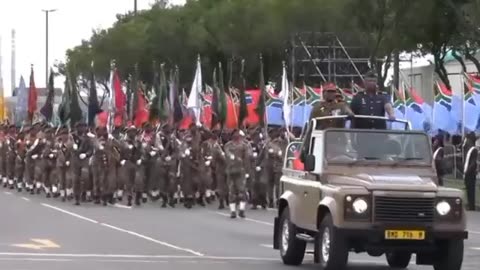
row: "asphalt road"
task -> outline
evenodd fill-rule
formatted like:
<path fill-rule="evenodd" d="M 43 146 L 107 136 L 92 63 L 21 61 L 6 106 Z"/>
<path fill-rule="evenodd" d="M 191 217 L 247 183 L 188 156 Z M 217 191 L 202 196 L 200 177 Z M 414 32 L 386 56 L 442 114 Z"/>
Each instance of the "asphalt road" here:
<path fill-rule="evenodd" d="M 185 270 L 247 269 L 277 270 L 298 268 L 284 266 L 279 259 L 278 252 L 271 248 L 273 211 L 257 210 L 248 212 L 245 220 L 231 220 L 226 212 L 219 212 L 215 207 L 199 208 L 189 210 L 179 207 L 175 209 L 161 209 L 159 204 L 149 204 L 131 209 L 121 205 L 104 207 L 91 204 L 85 204 L 78 207 L 39 195 L 29 195 L 0 188 L 0 269 L 11 270 L 99 269 L 106 270 L 178 269 Z M 478 269 L 480 262 L 480 213 L 468 213 L 470 237 L 466 243 L 464 265 L 463 269 L 468 270 Z M 383 257 L 375 258 L 364 255 L 351 255 L 349 270 L 376 270 L 389 269 Z M 316 269 L 311 256 L 307 256 L 304 264 L 300 269 Z M 413 265 L 408 269 L 433 269 L 430 267 L 421 267 Z"/>

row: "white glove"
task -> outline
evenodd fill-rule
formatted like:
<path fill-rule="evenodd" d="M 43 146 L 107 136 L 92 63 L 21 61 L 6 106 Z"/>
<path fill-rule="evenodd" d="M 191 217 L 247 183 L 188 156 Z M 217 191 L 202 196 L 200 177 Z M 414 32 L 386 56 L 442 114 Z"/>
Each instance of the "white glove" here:
<path fill-rule="evenodd" d="M 7 145 L 10 145 L 10 140 L 8 140 L 6 141 Z"/>
<path fill-rule="evenodd" d="M 49 158 L 53 158 L 54 156 L 54 154 L 50 153 L 48 156 Z"/>
<path fill-rule="evenodd" d="M 142 147 L 145 148 L 147 147 L 147 143 L 142 143 Z"/>
<path fill-rule="evenodd" d="M 133 149 L 133 145 L 132 144 L 128 144 L 128 149 L 131 149 L 129 150 Z"/>
<path fill-rule="evenodd" d="M 190 149 L 186 149 L 185 151 L 185 155 L 189 156 L 191 154 Z"/>
<path fill-rule="evenodd" d="M 259 135 L 260 140 L 261 139 L 263 139 L 263 134 L 261 132 Z"/>
<path fill-rule="evenodd" d="M 280 150 L 279 152 L 278 150 L 278 155 L 281 156 L 282 156 L 283 152 Z"/>
<path fill-rule="evenodd" d="M 44 138 L 42 139 L 42 143 L 46 143 L 47 140 Z"/>
<path fill-rule="evenodd" d="M 275 151 L 271 148 L 269 148 L 268 152 L 271 153 L 273 153 Z"/>
<path fill-rule="evenodd" d="M 100 150 L 104 150 L 104 146 L 102 145 L 100 145 L 99 148 Z"/>
<path fill-rule="evenodd" d="M 207 156 L 206 159 L 208 160 L 212 160 L 212 156 Z"/>
<path fill-rule="evenodd" d="M 75 142 L 75 144 L 73 144 L 73 148 L 74 150 L 78 150 L 78 146 Z"/>
<path fill-rule="evenodd" d="M 253 152 L 253 157 L 255 157 L 255 159 L 258 155 L 258 153 L 257 152 Z"/>
<path fill-rule="evenodd" d="M 152 157 L 156 155 L 156 152 L 154 151 L 150 151 L 150 156 L 152 156 Z"/>
<path fill-rule="evenodd" d="M 230 159 L 233 160 L 235 159 L 235 156 L 232 154 L 230 154 Z"/>
<path fill-rule="evenodd" d="M 256 171 L 259 172 L 261 171 L 261 167 L 260 166 L 256 166 Z"/>
<path fill-rule="evenodd" d="M 246 175 L 245 173 L 245 177 L 248 178 L 251 176 L 247 173 Z"/>
<path fill-rule="evenodd" d="M 88 131 L 87 136 L 91 138 L 95 138 L 95 135 L 93 133 L 89 132 Z"/>
<path fill-rule="evenodd" d="M 163 145 L 160 144 L 159 148 L 160 150 L 164 150 L 164 149 Z"/>
<path fill-rule="evenodd" d="M 111 134 L 108 134 L 108 139 L 113 140 L 114 138 L 115 137 Z"/>
<path fill-rule="evenodd" d="M 28 140 L 27 139 L 26 144 L 30 144 L 30 140 Z"/>
<path fill-rule="evenodd" d="M 170 156 L 166 156 L 168 157 L 165 157 L 166 162 L 167 161 L 171 161 L 171 157 Z"/>
<path fill-rule="evenodd" d="M 196 125 L 198 128 L 202 127 L 201 123 L 197 123 Z"/>
<path fill-rule="evenodd" d="M 210 160 L 206 160 L 208 161 L 205 161 L 205 164 L 206 166 L 210 166 L 211 163 Z"/>
<path fill-rule="evenodd" d="M 185 154 L 181 154 L 181 157 L 184 158 L 187 156 Z"/>
<path fill-rule="evenodd" d="M 34 155 L 32 155 L 32 159 L 34 160 L 38 158 L 38 155 L 36 154 Z"/>
<path fill-rule="evenodd" d="M 81 153 L 79 156 L 80 159 L 82 160 L 86 158 L 86 154 L 85 153 Z"/>
<path fill-rule="evenodd" d="M 121 166 L 124 166 L 126 162 L 125 160 L 121 160 L 120 162 Z"/>
<path fill-rule="evenodd" d="M 70 161 L 66 161 L 65 164 L 67 166 L 69 166 L 70 165 Z"/>
<path fill-rule="evenodd" d="M 142 161 L 140 158 L 139 161 L 138 159 L 136 163 L 138 164 L 136 165 L 141 165 Z"/>

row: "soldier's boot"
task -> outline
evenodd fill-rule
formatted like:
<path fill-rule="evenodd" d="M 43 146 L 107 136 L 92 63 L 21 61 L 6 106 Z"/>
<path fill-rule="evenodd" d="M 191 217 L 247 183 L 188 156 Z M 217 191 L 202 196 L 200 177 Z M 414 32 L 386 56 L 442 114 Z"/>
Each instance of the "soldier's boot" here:
<path fill-rule="evenodd" d="M 91 191 L 87 191 L 86 194 L 86 201 L 88 202 L 92 202 L 93 200 L 92 193 Z"/>
<path fill-rule="evenodd" d="M 115 202 L 114 195 L 113 194 L 109 194 L 107 195 L 108 201 L 110 204 L 114 204 Z"/>
<path fill-rule="evenodd" d="M 59 193 L 60 198 L 61 196 L 61 201 L 64 202 L 66 201 L 66 191 L 65 189 L 61 189 Z"/>
<path fill-rule="evenodd" d="M 204 207 L 206 206 L 204 200 L 203 196 L 201 194 L 197 199 L 197 204 L 203 207 Z"/>
<path fill-rule="evenodd" d="M 35 184 L 36 194 L 40 194 L 41 193 L 42 183 L 40 182 L 36 182 Z"/>
<path fill-rule="evenodd" d="M 147 193 L 145 192 L 143 193 L 142 194 L 142 201 L 143 203 L 147 203 L 148 197 Z"/>
<path fill-rule="evenodd" d="M 46 198 L 51 198 L 51 193 L 48 191 L 46 195 Z"/>
<path fill-rule="evenodd" d="M 162 199 L 162 203 L 161 207 L 164 208 L 168 207 L 167 206 L 168 200 L 168 196 L 166 194 L 163 194 L 161 195 Z"/>
<path fill-rule="evenodd" d="M 222 198 L 219 199 L 219 204 L 218 209 L 221 210 L 225 208 L 224 201 L 224 199 Z"/>
<path fill-rule="evenodd" d="M 76 195 L 74 196 L 75 200 L 75 204 L 73 205 L 79 206 L 80 205 L 81 195 Z"/>
<path fill-rule="evenodd" d="M 22 182 L 17 182 L 17 190 L 18 192 L 22 192 L 23 184 Z"/>
<path fill-rule="evenodd" d="M 29 187 L 30 191 L 30 194 L 33 195 L 35 194 L 35 190 L 34 190 L 33 186 L 31 186 Z"/>
<path fill-rule="evenodd" d="M 108 194 L 104 194 L 103 196 L 102 194 L 102 198 L 103 206 L 107 206 L 109 198 L 109 195 Z"/>
<path fill-rule="evenodd" d="M 101 203 L 101 200 L 100 195 L 95 195 L 94 198 L 95 196 L 94 203 L 94 204 L 98 204 L 97 205 Z"/>
<path fill-rule="evenodd" d="M 14 179 L 8 179 L 8 182 L 10 190 L 16 189 L 15 188 L 15 183 Z"/>
<path fill-rule="evenodd" d="M 192 208 L 194 202 L 194 198 L 189 197 L 185 197 L 187 198 L 184 198 L 184 204 L 185 208 L 190 209 Z"/>
<path fill-rule="evenodd" d="M 7 178 L 6 177 L 2 177 L 0 176 L 2 179 L 3 187 L 6 188 L 7 188 L 8 184 Z"/>
<path fill-rule="evenodd" d="M 214 193 L 209 189 L 207 189 L 205 193 L 205 200 L 207 204 L 211 204 L 212 202 L 213 200 L 214 202 Z"/>
<path fill-rule="evenodd" d="M 271 200 L 268 205 L 269 208 L 274 208 L 274 204 L 272 200 Z"/>
<path fill-rule="evenodd" d="M 169 201 L 169 203 L 168 203 L 170 207 L 175 208 L 175 200 L 173 196 L 174 195 L 170 195 L 168 199 Z"/>
<path fill-rule="evenodd" d="M 234 203 L 230 203 L 229 206 L 231 214 L 230 213 L 230 218 L 232 218 L 233 219 L 237 217 L 236 206 L 236 204 Z"/>
<path fill-rule="evenodd" d="M 132 202 L 133 196 L 132 195 L 128 195 L 127 198 L 127 206 L 132 206 Z"/>
<path fill-rule="evenodd" d="M 140 192 L 136 192 L 135 199 L 135 205 L 140 206 L 141 204 L 142 193 Z"/>
<path fill-rule="evenodd" d="M 81 197 L 82 198 L 80 198 L 82 203 L 85 203 L 87 200 L 86 192 L 82 192 Z"/>
<path fill-rule="evenodd" d="M 123 190 L 118 190 L 116 194 L 117 194 L 117 199 L 119 202 L 123 201 Z"/>
<path fill-rule="evenodd" d="M 239 206 L 239 217 L 244 218 L 246 217 L 245 213 L 246 203 L 245 201 L 240 201 Z"/>

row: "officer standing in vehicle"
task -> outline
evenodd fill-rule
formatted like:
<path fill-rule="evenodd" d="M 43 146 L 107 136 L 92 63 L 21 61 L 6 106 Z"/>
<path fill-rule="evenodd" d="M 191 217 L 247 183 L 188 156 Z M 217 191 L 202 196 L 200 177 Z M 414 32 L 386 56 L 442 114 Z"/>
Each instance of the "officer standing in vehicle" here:
<path fill-rule="evenodd" d="M 323 88 L 324 101 L 317 103 L 312 109 L 310 116 L 310 120 L 319 117 L 329 116 L 346 115 L 353 115 L 354 113 L 345 103 L 341 102 L 337 102 L 336 96 L 337 90 L 335 84 L 331 83 L 327 83 Z M 343 118 L 340 122 L 338 119 L 332 119 L 330 120 L 326 120 L 321 122 L 321 130 L 329 127 L 344 127 L 344 123 Z"/>
<path fill-rule="evenodd" d="M 357 93 L 353 98 L 350 105 L 351 109 L 355 115 L 362 115 L 384 117 L 387 112 L 389 119 L 394 120 L 395 118 L 393 107 L 387 95 L 377 91 L 377 77 L 374 71 L 369 71 L 364 78 L 365 87 L 365 91 Z M 355 119 L 354 124 L 354 128 L 369 129 L 386 129 L 386 121 L 382 120 L 362 119 Z"/>

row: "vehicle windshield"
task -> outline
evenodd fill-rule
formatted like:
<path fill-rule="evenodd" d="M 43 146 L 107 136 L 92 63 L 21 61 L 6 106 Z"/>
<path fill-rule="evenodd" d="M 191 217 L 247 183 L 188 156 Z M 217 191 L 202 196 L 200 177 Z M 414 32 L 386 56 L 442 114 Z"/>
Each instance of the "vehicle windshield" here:
<path fill-rule="evenodd" d="M 353 163 L 365 161 L 386 162 L 390 164 L 398 164 L 409 163 L 427 165 L 431 165 L 431 150 L 429 140 L 426 134 L 415 132 L 403 132 L 368 130 L 332 130 L 326 131 L 325 142 L 325 158 L 328 163 Z"/>

